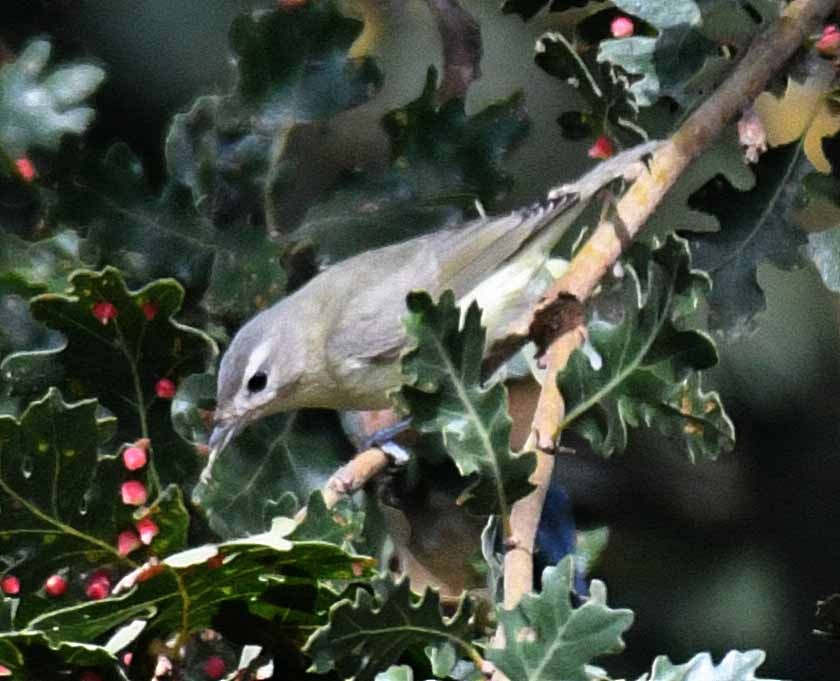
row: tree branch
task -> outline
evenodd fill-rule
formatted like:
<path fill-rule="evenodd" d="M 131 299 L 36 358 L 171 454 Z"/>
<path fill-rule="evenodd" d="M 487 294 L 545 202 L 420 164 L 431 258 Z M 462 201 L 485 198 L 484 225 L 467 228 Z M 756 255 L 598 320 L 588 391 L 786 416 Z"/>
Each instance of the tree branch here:
<path fill-rule="evenodd" d="M 630 242 L 638 233 L 665 195 L 693 160 L 713 142 L 723 130 L 764 88 L 767 81 L 792 55 L 805 39 L 834 8 L 836 0 L 794 0 L 768 29 L 758 36 L 730 76 L 709 99 L 694 112 L 667 142 L 654 153 L 649 168 L 632 185 L 616 206 L 616 219 L 603 219 L 587 242 L 571 261 L 569 269 L 552 287 L 538 306 L 511 328 L 510 337 L 501 342 L 506 352 L 516 345 L 510 338 L 527 339 L 532 325 L 556 299 L 571 295 L 582 301 L 587 299 Z M 556 384 L 557 373 L 564 368 L 571 353 L 585 339 L 585 327 L 578 326 L 553 340 L 546 353 L 547 372 L 532 425 L 532 433 L 526 448 L 538 448 L 538 466 L 531 480 L 538 486 L 532 493 L 514 504 L 511 518 L 512 546 L 505 556 L 505 608 L 513 608 L 533 586 L 533 555 L 535 536 L 554 462 L 552 452 L 564 414 L 564 405 Z"/>

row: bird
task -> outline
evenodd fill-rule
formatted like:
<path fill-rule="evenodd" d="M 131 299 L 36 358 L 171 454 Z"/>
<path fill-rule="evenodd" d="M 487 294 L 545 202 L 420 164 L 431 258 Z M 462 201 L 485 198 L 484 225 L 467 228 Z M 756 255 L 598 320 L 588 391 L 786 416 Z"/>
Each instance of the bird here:
<path fill-rule="evenodd" d="M 402 323 L 407 293 L 422 289 L 434 297 L 451 289 L 462 310 L 475 300 L 481 309 L 489 343 L 503 336 L 508 322 L 537 301 L 545 286 L 534 284 L 538 273 L 544 269 L 552 249 L 592 198 L 603 187 L 618 178 L 638 175 L 643 162 L 660 144 L 654 140 L 626 150 L 601 163 L 574 182 L 551 189 L 544 200 L 500 216 L 481 215 L 460 225 L 361 253 L 327 267 L 299 289 L 253 317 L 238 330 L 222 358 L 218 376 L 214 427 L 209 440 L 209 456 L 200 480 L 208 483 L 216 457 L 247 425 L 267 415 L 302 408 L 323 408 L 341 410 L 376 410 L 390 406 L 389 393 L 401 385 L 400 356 L 410 342 Z"/>

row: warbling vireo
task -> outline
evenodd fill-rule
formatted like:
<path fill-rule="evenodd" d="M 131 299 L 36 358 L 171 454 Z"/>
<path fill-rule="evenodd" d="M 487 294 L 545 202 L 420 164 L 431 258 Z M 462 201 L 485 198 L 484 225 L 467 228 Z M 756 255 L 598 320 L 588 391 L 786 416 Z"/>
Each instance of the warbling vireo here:
<path fill-rule="evenodd" d="M 201 478 L 206 482 L 217 454 L 250 422 L 272 413 L 306 407 L 361 410 L 383 409 L 389 405 L 388 393 L 401 384 L 400 355 L 408 341 L 402 323 L 407 293 L 423 289 L 435 297 L 450 288 L 463 309 L 475 299 L 482 309 L 489 343 L 500 336 L 516 312 L 533 304 L 542 291 L 528 286 L 549 258 L 550 251 L 597 191 L 611 181 L 627 173 L 659 144 L 653 141 L 621 153 L 599 165 L 577 181 L 552 190 L 545 201 L 503 216 L 478 218 L 459 226 L 359 254 L 327 268 L 298 290 L 255 316 L 239 330 L 223 357 L 218 379 L 215 425 L 210 441 L 210 457 Z"/>

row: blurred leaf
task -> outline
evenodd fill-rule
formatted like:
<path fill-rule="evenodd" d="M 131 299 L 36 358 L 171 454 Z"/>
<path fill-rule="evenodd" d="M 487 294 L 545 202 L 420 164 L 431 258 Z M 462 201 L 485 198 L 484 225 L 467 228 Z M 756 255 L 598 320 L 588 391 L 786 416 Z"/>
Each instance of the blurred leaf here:
<path fill-rule="evenodd" d="M 807 235 L 808 242 L 804 252 L 814 263 L 826 287 L 836 293 L 840 293 L 840 228 L 836 227 Z"/>
<path fill-rule="evenodd" d="M 12 234 L 0 232 L 0 294 L 13 293 L 27 298 L 38 293 L 47 292 L 62 292 L 67 286 L 67 277 L 71 272 L 88 264 L 83 260 L 82 253 L 84 242 L 75 231 L 65 230 L 52 237 L 34 242 L 26 241 Z"/>
<path fill-rule="evenodd" d="M 487 656 L 509 679 L 581 681 L 590 679 L 585 667 L 597 657 L 620 652 L 625 647 L 621 636 L 631 625 L 634 616 L 630 610 L 609 608 L 606 603 L 606 587 L 598 580 L 592 580 L 590 587 L 590 596 L 578 608 L 573 608 L 571 599 L 574 577 L 574 565 L 572 557 L 567 557 L 556 566 L 547 568 L 542 575 L 542 590 L 539 594 L 527 593 L 514 610 L 498 610 L 499 621 L 504 629 L 506 643 L 503 649 L 488 648 Z"/>
<path fill-rule="evenodd" d="M 610 63 L 620 67 L 631 76 L 641 76 L 629 85 L 629 91 L 635 98 L 639 106 L 650 106 L 659 96 L 669 96 L 680 102 L 684 100 L 683 85 L 702 69 L 708 57 L 716 53 L 717 45 L 700 32 L 701 12 L 694 0 L 615 0 L 615 5 L 626 13 L 640 18 L 660 31 L 658 37 L 634 36 L 626 38 L 604 40 L 599 44 L 598 61 Z"/>
<path fill-rule="evenodd" d="M 96 396 L 102 404 L 119 418 L 119 438 L 130 443 L 142 437 L 151 438 L 152 454 L 148 468 L 153 491 L 160 489 L 157 477 L 162 485 L 173 483 L 188 484 L 197 473 L 200 462 L 193 448 L 176 435 L 172 426 L 169 401 L 155 396 L 158 380 L 166 379 L 175 383 L 191 373 L 204 370 L 218 352 L 213 341 L 201 331 L 180 324 L 171 318 L 180 308 L 183 298 L 183 289 L 175 280 L 157 280 L 136 291 L 128 290 L 120 272 L 112 267 L 101 272 L 77 271 L 70 279 L 71 288 L 67 294 L 46 293 L 34 298 L 30 305 L 35 318 L 60 331 L 67 337 L 68 346 L 60 356 L 66 374 L 62 388 L 74 398 Z M 103 324 L 94 314 L 97 305 L 112 304 L 114 317 Z"/>
<path fill-rule="evenodd" d="M 193 493 L 193 501 L 203 509 L 213 530 L 222 537 L 230 538 L 267 530 L 274 516 L 294 514 L 314 490 L 319 490 L 352 453 L 334 416 L 324 412 L 300 412 L 283 413 L 263 419 L 252 425 L 224 450 L 214 465 L 211 480 L 207 483 L 199 482 Z M 215 377 L 207 374 L 188 378 L 176 396 L 173 416 L 178 433 L 190 442 L 206 442 L 210 429 L 205 410 L 215 404 Z"/>
<path fill-rule="evenodd" d="M 51 51 L 50 42 L 37 40 L 29 44 L 16 59 L 0 66 L 0 147 L 11 160 L 24 156 L 32 147 L 40 147 L 53 151 L 57 150 L 62 137 L 67 134 L 81 135 L 93 120 L 93 109 L 79 105 L 97 90 L 105 75 L 104 70 L 92 65 L 82 64 L 60 68 L 45 77 L 44 73 Z"/>
<path fill-rule="evenodd" d="M 265 224 L 264 189 L 281 182 L 287 166 L 283 156 L 289 131 L 301 123 L 323 120 L 367 101 L 381 87 L 382 75 L 371 57 L 350 57 L 350 48 L 365 26 L 357 19 L 343 16 L 334 0 L 315 0 L 237 16 L 230 29 L 230 44 L 236 56 L 238 79 L 233 93 L 199 98 L 188 113 L 175 116 L 166 143 L 167 163 L 171 178 L 189 188 L 198 209 L 217 223 L 230 223 L 242 218 Z"/>
<path fill-rule="evenodd" d="M 413 681 L 414 677 L 411 667 L 404 665 L 398 666 L 390 666 L 386 671 L 379 673 L 375 676 L 375 681 Z"/>
<path fill-rule="evenodd" d="M 396 583 L 386 576 L 372 581 L 373 595 L 363 588 L 357 589 L 354 602 L 346 599 L 332 606 L 329 615 L 329 624 L 318 629 L 307 641 L 304 652 L 312 658 L 312 670 L 322 674 L 334 669 L 344 678 L 352 677 L 357 681 L 370 681 L 396 661 L 404 651 L 414 646 L 452 644 L 469 653 L 474 652 L 470 637 L 472 609 L 471 602 L 464 596 L 459 602 L 456 612 L 448 619 L 441 612 L 439 594 L 427 589 L 418 602 L 411 592 L 407 576 Z"/>
<path fill-rule="evenodd" d="M 104 647 L 81 641 L 52 641 L 41 631 L 9 631 L 0 633 L 0 663 L 11 671 L 13 679 L 47 679 L 64 677 L 73 678 L 82 678 L 85 671 L 91 672 L 94 667 L 98 677 L 106 679 L 125 679 L 124 674 L 119 670 L 116 658 L 113 653 Z"/>
<path fill-rule="evenodd" d="M 695 266 L 709 273 L 714 285 L 708 297 L 710 308 L 710 326 L 728 335 L 737 336 L 749 331 L 754 327 L 753 317 L 765 308 L 765 298 L 757 280 L 757 267 L 766 260 L 781 269 L 790 270 L 801 263 L 800 246 L 807 241 L 805 235 L 793 221 L 792 211 L 797 205 L 803 175 L 811 168 L 804 156 L 801 142 L 773 149 L 763 155 L 755 167 L 756 185 L 749 191 L 739 191 L 725 184 L 718 184 L 703 201 L 703 207 L 720 221 L 720 232 L 687 235 L 690 241 Z"/>
<path fill-rule="evenodd" d="M 292 543 L 286 538 L 295 525 L 290 518 L 277 518 L 268 532 L 232 541 L 195 547 L 166 557 L 158 566 L 149 564 L 137 569 L 124 581 L 130 590 L 124 594 L 45 614 L 30 621 L 28 627 L 50 632 L 66 640 L 95 640 L 118 625 L 136 619 L 148 619 L 149 623 L 143 632 L 144 640 L 155 635 L 166 637 L 177 631 L 181 636 L 210 626 L 216 613 L 224 603 L 238 601 L 254 605 L 272 584 L 268 576 L 279 578 L 286 576 L 302 589 L 305 584 L 315 587 L 318 580 L 348 580 L 354 578 L 354 569 L 370 564 L 370 559 L 350 555 L 335 546 L 319 542 Z M 274 613 L 284 611 L 284 603 L 272 603 Z M 309 615 L 314 615 L 317 603 L 311 602 Z"/>
<path fill-rule="evenodd" d="M 423 92 L 418 99 L 385 115 L 383 124 L 391 144 L 391 166 L 382 174 L 359 173 L 351 176 L 326 200 L 312 207 L 293 237 L 315 241 L 325 259 L 335 261 L 360 252 L 460 223 L 477 198 L 491 210 L 499 197 L 511 188 L 513 179 L 502 170 L 500 159 L 526 135 L 529 125 L 522 95 L 517 93 L 468 117 L 462 100 L 452 99 L 441 106 L 436 101 L 437 73 L 430 68 Z"/>
<path fill-rule="evenodd" d="M 507 409 L 507 391 L 500 382 L 484 387 L 481 378 L 481 364 L 486 332 L 481 325 L 481 312 L 475 303 L 468 308 L 463 327 L 459 328 L 461 315 L 451 291 L 446 291 L 435 305 L 428 293 L 412 292 L 407 299 L 408 312 L 403 323 L 416 346 L 402 356 L 403 385 L 400 394 L 410 409 L 413 427 L 421 433 L 441 433 L 445 448 L 463 476 L 472 476 L 463 495 L 471 511 L 478 514 L 498 513 L 507 519 L 513 502 L 533 489 L 528 479 L 535 467 L 534 453 L 514 454 L 509 447 L 511 421 Z"/>
<path fill-rule="evenodd" d="M 325 504 L 321 491 L 317 490 L 310 495 L 307 504 L 305 517 L 289 537 L 294 541 L 321 541 L 337 545 L 349 551 L 352 547 L 352 542 L 360 537 L 364 523 L 364 514 L 354 509 L 349 499 L 341 499 L 334 508 L 328 509 Z"/>
<path fill-rule="evenodd" d="M 687 242 L 671 236 L 662 247 L 652 253 L 642 246 L 634 247 L 622 281 L 597 299 L 588 326 L 589 341 L 597 357 L 594 368 L 586 352 L 576 350 L 557 380 L 567 406 L 562 428 L 570 426 L 580 432 L 602 456 L 626 448 L 628 427 L 652 426 L 667 435 L 680 438 L 691 460 L 713 458 L 734 445 L 734 430 L 717 394 L 702 392 L 700 372 L 715 365 L 718 360 L 717 349 L 709 336 L 697 330 L 684 330 L 685 319 L 696 310 L 702 297 L 709 290 L 709 279 L 703 272 L 692 269 Z"/>
<path fill-rule="evenodd" d="M 643 675 L 638 681 L 771 681 L 767 679 L 758 679 L 755 675 L 756 669 L 764 662 L 765 654 L 762 650 L 751 650 L 746 652 L 730 651 L 724 658 L 719 665 L 715 666 L 711 657 L 708 653 L 701 653 L 696 655 L 688 662 L 682 665 L 675 665 L 665 656 L 660 656 L 655 659 L 650 674 Z"/>
<path fill-rule="evenodd" d="M 780 98 L 769 92 L 764 92 L 755 100 L 754 107 L 766 131 L 768 144 L 773 147 L 787 145 L 802 138 L 805 155 L 819 172 L 827 173 L 832 170 L 822 148 L 822 138 L 836 134 L 840 128 L 840 114 L 829 99 L 833 86 L 833 72 L 828 62 L 820 62 L 817 71 L 801 83 L 789 78 L 785 92 Z"/>
<path fill-rule="evenodd" d="M 62 380 L 64 371 L 57 356 L 67 345 L 66 338 L 60 332 L 49 329 L 32 318 L 27 300 L 16 295 L 0 295 L 0 412 L 18 413 L 18 402 L 42 394 L 50 385 L 57 384 Z"/>
<path fill-rule="evenodd" d="M 817 602 L 816 619 L 816 628 L 815 632 L 821 635 L 833 638 L 840 640 L 840 594 L 832 594 L 825 599 Z"/>

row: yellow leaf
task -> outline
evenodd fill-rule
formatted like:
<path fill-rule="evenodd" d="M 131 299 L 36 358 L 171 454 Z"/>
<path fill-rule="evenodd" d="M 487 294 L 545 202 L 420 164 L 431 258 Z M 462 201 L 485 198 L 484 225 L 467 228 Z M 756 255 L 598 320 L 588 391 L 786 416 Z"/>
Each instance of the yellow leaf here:
<path fill-rule="evenodd" d="M 829 174 L 831 167 L 823 152 L 821 142 L 824 137 L 832 135 L 840 129 L 840 115 L 829 105 L 827 97 L 830 91 L 831 77 L 822 71 L 810 77 L 802 84 L 789 78 L 785 94 L 779 98 L 768 92 L 764 92 L 756 99 L 755 110 L 766 130 L 768 142 L 772 147 L 787 144 L 804 136 L 804 150 L 807 157 L 818 171 Z"/>

